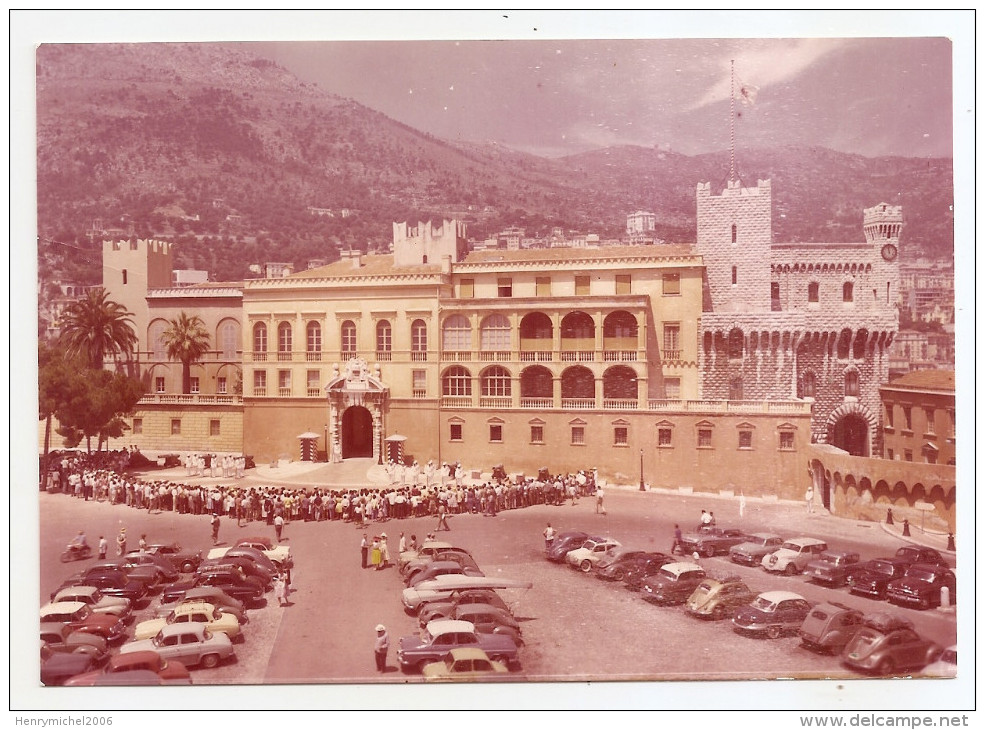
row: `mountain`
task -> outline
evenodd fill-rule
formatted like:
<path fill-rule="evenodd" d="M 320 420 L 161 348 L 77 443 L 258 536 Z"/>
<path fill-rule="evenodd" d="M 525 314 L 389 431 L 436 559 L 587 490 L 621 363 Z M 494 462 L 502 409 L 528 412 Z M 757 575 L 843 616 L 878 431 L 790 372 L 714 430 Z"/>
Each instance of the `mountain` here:
<path fill-rule="evenodd" d="M 609 148 L 551 160 L 493 144 L 451 143 L 403 125 L 378 112 L 299 80 L 279 65 L 239 48 L 206 44 L 42 45 L 37 52 L 38 188 L 40 277 L 98 281 L 98 241 L 113 236 L 152 236 L 176 241 L 178 267 L 207 269 L 215 281 L 245 278 L 248 264 L 274 260 L 304 265 L 311 258 L 335 258 L 339 247 L 384 248 L 391 239 L 391 222 L 456 216 L 469 222 L 471 234 L 479 239 L 510 225 L 523 226 L 532 234 L 558 226 L 617 238 L 624 230 L 626 214 L 641 209 L 656 213 L 659 236 L 671 242 L 694 241 L 695 184 L 710 180 L 714 191 L 724 187 L 729 173 L 729 152 L 692 156 L 639 147 Z M 819 148 L 739 149 L 736 168 L 744 183 L 767 177 L 773 180 L 775 239 L 782 241 L 859 241 L 863 208 L 882 202 L 903 204 L 907 225 L 903 255 L 950 255 L 953 248 L 951 159 L 868 158 Z"/>

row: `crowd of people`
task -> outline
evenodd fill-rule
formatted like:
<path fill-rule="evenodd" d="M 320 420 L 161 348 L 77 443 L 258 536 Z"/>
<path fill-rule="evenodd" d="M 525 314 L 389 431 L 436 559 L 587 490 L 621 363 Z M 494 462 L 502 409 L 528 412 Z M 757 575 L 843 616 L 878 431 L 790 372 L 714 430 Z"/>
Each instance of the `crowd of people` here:
<path fill-rule="evenodd" d="M 132 457 L 127 451 L 72 455 L 55 461 L 46 481 L 48 491 L 59 491 L 84 500 L 95 499 L 146 511 L 201 515 L 217 515 L 236 520 L 238 524 L 261 521 L 274 526 L 279 521 L 334 522 L 362 525 L 394 519 L 436 517 L 439 529 L 450 529 L 447 519 L 450 515 L 471 514 L 495 515 L 499 512 L 543 504 L 553 505 L 576 504 L 579 498 L 597 494 L 595 470 L 553 476 L 543 467 L 535 477 L 509 476 L 501 466 L 494 467 L 491 478 L 484 481 L 466 480 L 461 463 L 443 464 L 439 470 L 431 461 L 422 469 L 416 464 L 387 466 L 390 485 L 357 489 L 226 484 L 195 484 L 171 480 L 158 480 L 127 471 Z M 182 459 L 188 477 L 240 478 L 240 461 L 234 457 L 204 459 L 194 454 Z"/>

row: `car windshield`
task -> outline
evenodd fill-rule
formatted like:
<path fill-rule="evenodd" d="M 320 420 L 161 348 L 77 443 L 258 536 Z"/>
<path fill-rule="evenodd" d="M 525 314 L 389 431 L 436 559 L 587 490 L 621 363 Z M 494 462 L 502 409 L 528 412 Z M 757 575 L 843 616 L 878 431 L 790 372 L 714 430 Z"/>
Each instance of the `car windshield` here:
<path fill-rule="evenodd" d="M 957 664 L 957 649 L 947 649 L 941 654 L 940 661 L 947 663 L 953 664 Z"/>
<path fill-rule="evenodd" d="M 707 582 L 702 582 L 695 590 L 695 594 L 699 594 L 704 595 L 710 593 L 713 587 Z"/>
<path fill-rule="evenodd" d="M 777 605 L 769 599 L 759 595 L 752 603 L 751 606 L 756 609 L 766 612 L 773 612 Z"/>
<path fill-rule="evenodd" d="M 934 571 L 920 568 L 916 568 L 910 567 L 906 573 L 906 577 L 910 577 L 921 581 L 931 583 L 935 581 L 937 575 Z"/>
<path fill-rule="evenodd" d="M 861 653 L 868 649 L 877 643 L 881 635 L 873 631 L 867 630 L 863 630 L 858 632 L 849 647 L 851 653 Z"/>
<path fill-rule="evenodd" d="M 875 560 L 868 564 L 867 569 L 872 572 L 883 574 L 888 576 L 892 576 L 894 572 L 892 563 Z"/>
<path fill-rule="evenodd" d="M 793 542 L 785 542 L 780 548 L 788 550 L 795 552 L 800 552 L 802 548 L 800 544 Z"/>
<path fill-rule="evenodd" d="M 819 557 L 819 561 L 831 564 L 838 564 L 838 558 L 839 557 L 827 554 L 823 554 Z"/>
<path fill-rule="evenodd" d="M 669 580 L 676 581 L 678 576 L 674 573 L 662 567 L 658 572 L 657 570 L 657 575 L 664 578 Z"/>

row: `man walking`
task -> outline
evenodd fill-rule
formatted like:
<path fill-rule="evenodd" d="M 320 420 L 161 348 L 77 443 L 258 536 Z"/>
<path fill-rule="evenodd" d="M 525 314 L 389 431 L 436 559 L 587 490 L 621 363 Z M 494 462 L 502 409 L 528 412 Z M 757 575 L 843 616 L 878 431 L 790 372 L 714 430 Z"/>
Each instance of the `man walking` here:
<path fill-rule="evenodd" d="M 361 568 L 363 569 L 367 568 L 367 564 L 370 544 L 368 538 L 367 533 L 364 533 L 362 539 L 360 547 L 361 551 Z"/>
<path fill-rule="evenodd" d="M 672 556 L 680 548 L 682 555 L 684 550 L 682 542 L 682 532 L 678 524 L 674 524 L 674 538 L 670 553 Z"/>
<path fill-rule="evenodd" d="M 605 516 L 606 512 L 604 505 L 604 492 L 603 487 L 599 486 L 596 491 L 596 514 L 602 513 Z"/>
<path fill-rule="evenodd" d="M 278 543 L 281 541 L 283 528 L 285 520 L 283 516 L 279 512 L 275 517 L 273 521 L 276 535 L 276 539 Z"/>
<path fill-rule="evenodd" d="M 386 670 L 386 664 L 389 645 L 389 638 L 385 626 L 379 623 L 376 627 L 377 634 L 374 646 L 374 651 L 377 671 L 383 674 Z"/>
<path fill-rule="evenodd" d="M 808 513 L 814 513 L 814 491 L 813 486 L 809 486 L 807 490 L 805 497 L 807 508 Z"/>
<path fill-rule="evenodd" d="M 550 551 L 554 541 L 556 534 L 556 530 L 552 527 L 551 523 L 547 523 L 547 527 L 544 531 L 545 551 Z"/>
<path fill-rule="evenodd" d="M 212 532 L 212 540 L 214 545 L 218 544 L 218 537 L 220 525 L 220 519 L 217 513 L 213 513 L 210 523 Z"/>

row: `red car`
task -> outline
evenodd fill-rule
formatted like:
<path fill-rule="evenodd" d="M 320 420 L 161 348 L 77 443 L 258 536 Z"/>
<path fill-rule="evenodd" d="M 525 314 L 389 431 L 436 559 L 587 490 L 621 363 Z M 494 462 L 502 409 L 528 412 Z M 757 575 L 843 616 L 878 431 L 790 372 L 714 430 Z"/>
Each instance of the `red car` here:
<path fill-rule="evenodd" d="M 81 602 L 63 602 L 48 604 L 40 609 L 40 619 L 42 623 L 51 622 L 66 624 L 74 631 L 94 634 L 103 638 L 108 642 L 113 642 L 124 639 L 125 633 L 125 623 L 116 616 L 94 612 L 89 605 Z"/>
<path fill-rule="evenodd" d="M 65 686 L 92 686 L 96 684 L 100 677 L 109 674 L 137 671 L 147 671 L 152 672 L 160 679 L 162 684 L 190 684 L 190 673 L 184 664 L 176 660 L 166 660 L 154 651 L 140 651 L 113 656 L 102 670 L 92 671 L 77 675 L 65 682 Z"/>

